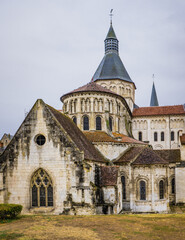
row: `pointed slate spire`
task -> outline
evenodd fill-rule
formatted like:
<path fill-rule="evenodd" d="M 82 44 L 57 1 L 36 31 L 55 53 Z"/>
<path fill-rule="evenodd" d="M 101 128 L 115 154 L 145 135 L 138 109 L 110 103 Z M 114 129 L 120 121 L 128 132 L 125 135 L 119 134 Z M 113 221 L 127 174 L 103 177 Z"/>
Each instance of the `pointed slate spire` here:
<path fill-rule="evenodd" d="M 104 39 L 105 47 L 105 55 L 99 65 L 92 79 L 92 81 L 101 80 L 105 80 L 118 79 L 133 83 L 128 73 L 119 56 L 119 45 L 118 47 L 119 42 L 114 31 L 112 24 L 112 20 L 111 18 L 109 30 L 107 34 L 105 41 Z"/>
<path fill-rule="evenodd" d="M 159 105 L 156 92 L 155 85 L 153 81 L 152 93 L 151 96 L 150 106 L 159 106 Z"/>
<path fill-rule="evenodd" d="M 109 53 L 110 52 L 114 52 L 118 54 L 119 44 L 118 46 L 119 41 L 118 41 L 113 28 L 112 23 L 111 21 L 110 26 L 108 33 L 104 42 L 105 42 L 105 54 Z"/>
<path fill-rule="evenodd" d="M 117 39 L 117 38 L 114 31 L 112 24 L 111 22 L 109 30 L 107 34 L 106 39 L 111 38 Z"/>

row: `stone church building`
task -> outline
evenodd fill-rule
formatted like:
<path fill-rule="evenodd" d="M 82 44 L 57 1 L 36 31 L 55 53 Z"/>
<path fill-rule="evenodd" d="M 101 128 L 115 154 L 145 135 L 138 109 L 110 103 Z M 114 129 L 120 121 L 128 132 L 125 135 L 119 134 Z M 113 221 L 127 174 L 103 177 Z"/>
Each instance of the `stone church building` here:
<path fill-rule="evenodd" d="M 23 205 L 23 213 L 41 213 L 39 212 L 58 214 L 118 214 L 125 211 L 136 212 L 168 212 L 170 204 L 185 203 L 185 110 L 184 105 L 172 106 L 159 106 L 155 86 L 153 85 L 150 107 L 138 107 L 135 103 L 135 95 L 136 85 L 130 77 L 119 56 L 119 43 L 111 23 L 105 42 L 105 54 L 92 79 L 89 83 L 62 96 L 63 110 L 59 111 L 48 105 L 43 100 L 38 99 L 13 137 L 8 145 L 0 156 L 0 203 L 17 203 Z"/>

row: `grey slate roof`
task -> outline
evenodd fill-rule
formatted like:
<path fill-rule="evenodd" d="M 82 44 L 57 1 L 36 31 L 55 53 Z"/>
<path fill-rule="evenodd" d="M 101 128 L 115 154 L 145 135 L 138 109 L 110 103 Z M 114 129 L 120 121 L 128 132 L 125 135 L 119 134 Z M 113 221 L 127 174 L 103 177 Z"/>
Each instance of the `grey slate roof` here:
<path fill-rule="evenodd" d="M 107 35 L 106 38 L 106 39 L 109 38 L 113 38 L 117 39 L 116 35 L 115 34 L 114 30 L 112 26 L 112 24 L 111 24 Z"/>
<path fill-rule="evenodd" d="M 159 105 L 156 92 L 155 85 L 153 81 L 152 93 L 151 96 L 150 106 L 159 106 Z"/>
<path fill-rule="evenodd" d="M 105 55 L 102 60 L 95 73 L 93 77 L 93 81 L 99 80 L 103 80 L 118 79 L 133 83 L 133 82 L 130 77 L 121 60 L 118 53 L 118 41 L 113 28 L 112 24 L 111 24 L 107 35 L 105 41 Z"/>
<path fill-rule="evenodd" d="M 130 77 L 125 68 L 119 56 L 119 55 L 114 52 L 110 52 L 105 55 L 97 69 L 93 77 L 93 81 L 95 81 L 99 79 L 103 80 L 110 79 L 119 79 L 123 80 L 134 83 L 133 82 Z"/>

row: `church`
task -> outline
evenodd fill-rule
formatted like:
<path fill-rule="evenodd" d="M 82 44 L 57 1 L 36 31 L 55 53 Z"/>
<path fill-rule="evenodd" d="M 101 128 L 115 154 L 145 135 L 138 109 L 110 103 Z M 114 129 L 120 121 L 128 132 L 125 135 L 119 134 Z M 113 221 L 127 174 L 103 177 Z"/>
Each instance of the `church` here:
<path fill-rule="evenodd" d="M 159 106 L 154 83 L 152 91 L 150 107 L 140 107 L 136 105 L 135 100 L 136 85 L 129 75 L 119 55 L 119 43 L 111 23 L 105 41 L 105 53 L 91 81 L 84 85 L 63 95 L 60 99 L 63 105 L 62 111 L 58 111 L 46 103 L 42 99 L 38 99 L 9 143 L 0 156 L 0 203 L 15 203 L 23 205 L 23 213 L 38 213 L 78 215 L 83 214 L 117 214 L 127 212 L 170 212 L 170 205 L 185 203 L 185 105 L 169 106 Z"/>

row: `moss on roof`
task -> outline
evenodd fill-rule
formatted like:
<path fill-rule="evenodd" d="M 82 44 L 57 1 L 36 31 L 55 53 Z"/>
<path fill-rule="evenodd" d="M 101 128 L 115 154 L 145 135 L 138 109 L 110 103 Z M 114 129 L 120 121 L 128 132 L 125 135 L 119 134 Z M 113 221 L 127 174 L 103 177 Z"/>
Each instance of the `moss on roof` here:
<path fill-rule="evenodd" d="M 82 132 L 70 118 L 64 114 L 60 112 L 48 105 L 47 106 L 57 120 L 61 125 L 66 132 L 79 149 L 79 150 L 84 152 L 84 155 L 85 159 L 90 160 L 92 160 L 100 162 L 104 162 L 106 161 L 101 154 L 92 144 L 86 137 Z"/>
<path fill-rule="evenodd" d="M 144 165 L 161 164 L 168 164 L 168 162 L 157 154 L 149 147 L 143 147 L 139 146 L 141 147 L 131 147 L 126 150 L 121 157 L 115 160 L 114 163 L 117 164 L 131 163 L 134 165 Z"/>
<path fill-rule="evenodd" d="M 175 163 L 180 161 L 181 159 L 180 153 L 180 149 L 165 149 L 163 150 L 154 150 L 155 154 L 156 153 L 162 158 L 170 163 Z"/>

